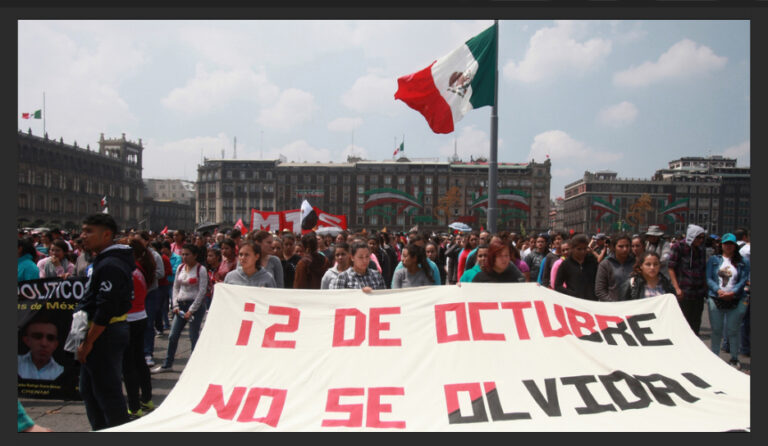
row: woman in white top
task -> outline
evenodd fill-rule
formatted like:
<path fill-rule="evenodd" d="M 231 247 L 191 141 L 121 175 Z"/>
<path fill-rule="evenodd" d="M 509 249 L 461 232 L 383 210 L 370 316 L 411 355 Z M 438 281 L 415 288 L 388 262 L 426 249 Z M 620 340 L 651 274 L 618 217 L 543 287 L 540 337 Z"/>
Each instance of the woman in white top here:
<path fill-rule="evenodd" d="M 182 248 L 182 264 L 178 267 L 173 285 L 172 309 L 174 315 L 169 338 L 167 355 L 163 364 L 151 370 L 154 373 L 171 370 L 180 334 L 187 322 L 191 322 L 189 333 L 192 351 L 199 337 L 200 329 L 206 310 L 204 303 L 208 282 L 208 276 L 206 268 L 197 262 L 197 247 L 192 244 L 185 244 Z"/>
<path fill-rule="evenodd" d="M 351 259 L 349 251 L 349 245 L 345 242 L 335 244 L 334 257 L 336 264 L 327 270 L 321 280 L 321 289 L 330 289 L 331 284 L 339 274 L 347 270 L 351 265 Z"/>
<path fill-rule="evenodd" d="M 74 263 L 68 261 L 66 257 L 69 248 L 64 240 L 57 239 L 50 245 L 49 252 L 49 256 L 42 259 L 37 265 L 40 272 L 40 278 L 55 278 L 57 277 L 65 279 L 75 272 L 75 267 Z"/>

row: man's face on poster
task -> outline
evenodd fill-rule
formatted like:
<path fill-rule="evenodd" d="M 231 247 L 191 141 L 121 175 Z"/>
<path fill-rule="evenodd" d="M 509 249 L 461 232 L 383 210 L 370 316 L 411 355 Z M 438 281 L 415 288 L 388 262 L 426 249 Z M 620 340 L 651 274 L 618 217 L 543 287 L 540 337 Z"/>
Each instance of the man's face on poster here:
<path fill-rule="evenodd" d="M 33 323 L 28 326 L 25 334 L 22 339 L 26 346 L 30 349 L 32 362 L 39 368 L 47 364 L 50 360 L 59 343 L 58 338 L 57 328 L 55 324 L 46 322 Z"/>

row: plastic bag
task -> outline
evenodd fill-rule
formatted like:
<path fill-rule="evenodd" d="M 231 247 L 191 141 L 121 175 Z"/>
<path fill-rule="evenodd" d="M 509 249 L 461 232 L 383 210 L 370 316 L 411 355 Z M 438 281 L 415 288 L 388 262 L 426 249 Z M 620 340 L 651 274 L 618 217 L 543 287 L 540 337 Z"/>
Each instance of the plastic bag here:
<path fill-rule="evenodd" d="M 73 318 L 71 328 L 64 345 L 64 350 L 72 353 L 76 353 L 79 346 L 85 340 L 88 329 L 88 316 L 86 312 L 82 310 L 73 313 Z"/>

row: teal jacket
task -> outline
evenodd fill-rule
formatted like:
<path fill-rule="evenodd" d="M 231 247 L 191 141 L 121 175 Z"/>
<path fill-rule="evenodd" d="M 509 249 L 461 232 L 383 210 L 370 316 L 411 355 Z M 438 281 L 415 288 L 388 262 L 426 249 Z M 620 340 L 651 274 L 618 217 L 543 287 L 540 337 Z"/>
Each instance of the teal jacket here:
<path fill-rule="evenodd" d="M 26 280 L 31 280 L 40 278 L 39 270 L 36 264 L 33 260 L 31 254 L 25 254 L 18 258 L 17 275 L 17 283 Z"/>
<path fill-rule="evenodd" d="M 467 270 L 465 270 L 461 277 L 459 281 L 462 282 L 472 282 L 472 281 L 476 274 L 478 274 L 481 270 L 480 266 L 479 264 L 475 264 L 471 269 Z"/>

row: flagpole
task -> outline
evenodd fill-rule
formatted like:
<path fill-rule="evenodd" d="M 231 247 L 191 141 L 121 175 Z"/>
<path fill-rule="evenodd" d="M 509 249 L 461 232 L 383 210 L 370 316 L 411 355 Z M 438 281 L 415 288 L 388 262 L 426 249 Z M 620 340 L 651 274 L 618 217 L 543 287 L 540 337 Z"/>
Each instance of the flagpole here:
<path fill-rule="evenodd" d="M 43 135 L 47 134 L 46 133 L 46 113 L 47 115 L 45 108 L 45 92 L 43 92 L 43 124 L 44 130 Z"/>
<path fill-rule="evenodd" d="M 492 234 L 497 233 L 497 217 L 498 213 L 497 204 L 497 174 L 498 164 L 497 160 L 498 120 L 498 47 L 499 37 L 498 20 L 494 20 L 494 25 L 496 28 L 496 53 L 495 58 L 496 62 L 494 88 L 494 99 L 491 116 L 491 141 L 489 163 L 489 180 L 488 199 L 487 222 L 488 231 Z"/>

